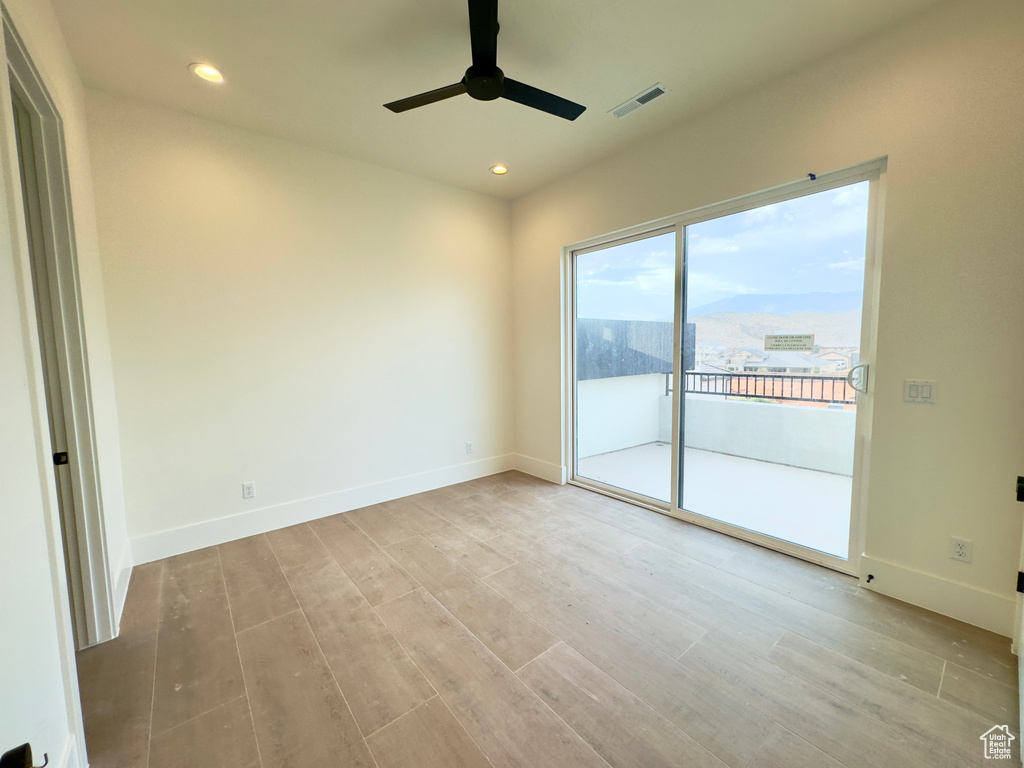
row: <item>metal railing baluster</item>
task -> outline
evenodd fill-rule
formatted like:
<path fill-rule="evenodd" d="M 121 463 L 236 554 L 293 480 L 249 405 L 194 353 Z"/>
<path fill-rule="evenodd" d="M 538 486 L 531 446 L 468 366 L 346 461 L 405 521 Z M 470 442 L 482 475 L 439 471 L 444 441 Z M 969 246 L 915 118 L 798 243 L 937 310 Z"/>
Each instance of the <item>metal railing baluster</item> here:
<path fill-rule="evenodd" d="M 785 401 L 814 402 L 844 404 L 856 403 L 855 394 L 851 393 L 844 376 L 757 373 L 753 372 L 719 373 L 704 373 L 689 371 L 684 374 L 685 387 L 684 392 L 688 394 L 707 394 L 743 398 L 758 398 Z M 836 383 L 840 383 L 838 393 Z"/>

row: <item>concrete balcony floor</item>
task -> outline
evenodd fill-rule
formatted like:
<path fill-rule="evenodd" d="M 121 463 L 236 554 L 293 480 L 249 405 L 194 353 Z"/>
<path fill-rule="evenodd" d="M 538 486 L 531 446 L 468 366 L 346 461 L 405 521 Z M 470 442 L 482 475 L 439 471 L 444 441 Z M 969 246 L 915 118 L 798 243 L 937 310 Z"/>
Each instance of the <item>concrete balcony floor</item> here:
<path fill-rule="evenodd" d="M 684 497 L 682 506 L 686 510 L 845 559 L 848 555 L 852 478 L 844 476 L 690 448 L 686 448 L 684 456 Z M 580 459 L 577 475 L 664 501 L 669 501 L 671 480 L 671 445 L 655 442 Z"/>

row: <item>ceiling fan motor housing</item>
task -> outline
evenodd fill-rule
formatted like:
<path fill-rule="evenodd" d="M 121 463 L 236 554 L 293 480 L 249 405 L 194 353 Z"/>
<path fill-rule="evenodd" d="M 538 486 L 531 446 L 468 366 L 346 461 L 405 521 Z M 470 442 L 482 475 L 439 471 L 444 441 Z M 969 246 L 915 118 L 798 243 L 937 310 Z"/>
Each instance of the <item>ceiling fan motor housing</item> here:
<path fill-rule="evenodd" d="M 494 100 L 502 96 L 504 91 L 504 76 L 502 70 L 496 66 L 492 68 L 484 68 L 472 66 L 466 71 L 464 80 L 467 92 L 472 98 L 485 101 Z"/>
<path fill-rule="evenodd" d="M 585 107 L 558 96 L 505 76 L 501 69 L 496 66 L 497 37 L 500 27 L 497 20 L 498 0 L 468 0 L 470 23 L 470 33 L 473 65 L 467 69 L 463 78 L 457 83 L 385 104 L 386 108 L 397 113 L 413 109 L 468 93 L 474 100 L 489 101 L 503 98 L 569 120 L 574 120 L 585 111 Z"/>

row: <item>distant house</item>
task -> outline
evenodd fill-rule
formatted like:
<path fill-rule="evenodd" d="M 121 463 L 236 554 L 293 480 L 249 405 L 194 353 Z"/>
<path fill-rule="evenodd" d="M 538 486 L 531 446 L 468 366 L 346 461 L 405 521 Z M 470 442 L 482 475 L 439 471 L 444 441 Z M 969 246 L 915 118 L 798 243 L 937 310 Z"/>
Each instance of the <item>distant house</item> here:
<path fill-rule="evenodd" d="M 686 381 L 686 391 L 707 394 L 717 394 L 728 395 L 733 391 L 730 379 L 731 371 L 705 363 L 697 363 L 695 370 L 687 372 Z"/>
<path fill-rule="evenodd" d="M 827 361 L 829 362 L 821 367 L 823 371 L 827 370 L 840 371 L 847 370 L 856 365 L 859 360 L 859 349 L 856 347 L 815 347 L 813 354 L 818 359 Z"/>
<path fill-rule="evenodd" d="M 807 374 L 821 372 L 823 368 L 832 364 L 807 354 L 799 352 L 781 351 L 766 352 L 762 349 L 745 347 L 729 349 L 722 357 L 715 360 L 708 361 L 711 366 L 729 371 L 783 373 L 798 373 Z"/>
<path fill-rule="evenodd" d="M 721 357 L 714 360 L 708 361 L 709 365 L 729 371 L 737 371 L 744 370 L 747 364 L 763 362 L 768 357 L 767 353 L 762 350 L 756 350 L 752 348 L 730 348 Z"/>

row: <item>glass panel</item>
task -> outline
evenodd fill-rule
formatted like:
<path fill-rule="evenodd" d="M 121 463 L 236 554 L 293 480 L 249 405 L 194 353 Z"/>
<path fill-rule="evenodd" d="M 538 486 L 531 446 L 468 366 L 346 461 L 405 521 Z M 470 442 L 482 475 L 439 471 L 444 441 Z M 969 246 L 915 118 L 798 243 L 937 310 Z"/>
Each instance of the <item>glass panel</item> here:
<path fill-rule="evenodd" d="M 847 371 L 859 363 L 868 209 L 868 181 L 696 224 L 686 228 L 686 318 L 683 353 L 686 370 L 683 405 L 684 437 L 681 472 L 682 509 L 843 558 L 848 557 L 857 393 L 846 382 Z"/>
<path fill-rule="evenodd" d="M 670 232 L 575 256 L 576 350 L 576 476 L 597 481 L 665 502 L 670 500 L 671 470 L 672 362 L 674 355 L 675 232 Z"/>

